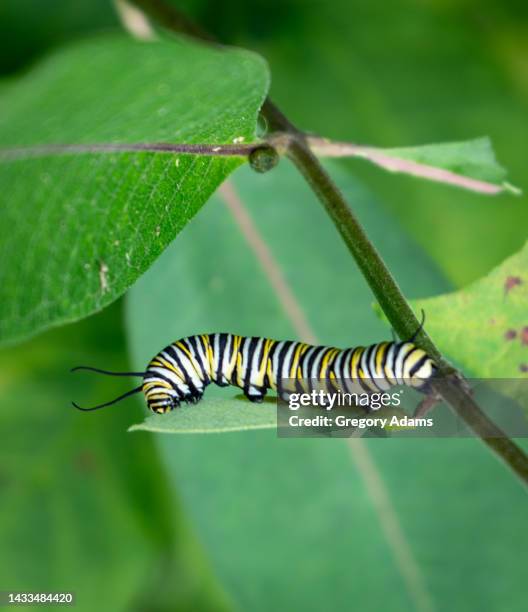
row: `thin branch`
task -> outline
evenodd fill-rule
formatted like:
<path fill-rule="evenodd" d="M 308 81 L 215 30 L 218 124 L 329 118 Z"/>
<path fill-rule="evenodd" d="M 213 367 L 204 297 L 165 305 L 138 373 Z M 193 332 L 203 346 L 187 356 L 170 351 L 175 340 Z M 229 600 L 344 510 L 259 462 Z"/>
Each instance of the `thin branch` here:
<path fill-rule="evenodd" d="M 275 148 L 279 154 L 286 154 L 292 140 L 292 131 L 284 132 L 273 132 L 262 142 L 231 144 L 198 143 L 194 144 L 176 143 L 97 143 L 75 144 L 53 144 L 0 148 L 0 162 L 42 157 L 82 154 L 128 152 L 146 152 L 217 156 L 239 156 L 248 157 L 260 146 L 267 144 Z M 508 190 L 517 193 L 521 193 L 508 184 L 498 185 L 474 179 L 439 168 L 388 155 L 380 149 L 343 142 L 332 141 L 318 136 L 306 136 L 306 142 L 312 152 L 320 157 L 353 157 L 365 159 L 391 172 L 399 172 L 485 194 L 492 195 Z M 275 114 L 278 109 L 268 101 L 266 107 L 270 114 L 270 123 L 277 125 L 280 116 Z M 280 125 L 284 126 L 285 117 L 281 117 Z"/>
<path fill-rule="evenodd" d="M 182 144 L 160 143 L 104 143 L 82 144 L 54 144 L 20 147 L 0 148 L 0 162 L 40 157 L 81 154 L 128 152 L 145 152 L 187 154 L 211 156 L 240 156 L 247 157 L 263 144 L 258 142 L 253 143 L 221 144 Z"/>
<path fill-rule="evenodd" d="M 307 136 L 306 140 L 312 152 L 321 157 L 352 157 L 365 159 L 387 171 L 406 174 L 440 183 L 449 184 L 464 189 L 488 195 L 494 195 L 511 189 L 511 186 L 497 184 L 475 179 L 444 169 L 391 155 L 382 149 L 345 142 L 330 140 L 316 136 Z"/>
<path fill-rule="evenodd" d="M 341 193 L 312 152 L 303 133 L 294 126 L 268 97 L 260 112 L 271 130 L 287 132 L 286 149 L 288 155 L 307 181 L 325 208 L 365 277 L 388 319 L 400 337 L 411 337 L 418 328 L 419 323 L 391 273 L 348 205 Z M 461 375 L 445 362 L 436 346 L 422 328 L 417 337 L 417 342 L 438 364 L 445 381 L 435 383 L 435 389 L 470 428 L 517 474 L 524 484 L 528 484 L 528 456 L 482 412 L 463 384 Z M 183 32 L 211 42 L 210 34 L 203 35 L 200 29 L 193 25 L 172 6 L 160 0 L 133 0 L 136 4 L 166 27 L 179 33 Z"/>

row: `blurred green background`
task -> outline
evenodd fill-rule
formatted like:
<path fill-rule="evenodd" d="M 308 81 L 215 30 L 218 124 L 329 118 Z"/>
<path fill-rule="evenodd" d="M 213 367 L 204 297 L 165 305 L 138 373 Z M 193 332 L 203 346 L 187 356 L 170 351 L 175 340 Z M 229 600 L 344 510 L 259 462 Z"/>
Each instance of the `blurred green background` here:
<path fill-rule="evenodd" d="M 476 440 L 365 441 L 366 459 L 331 441 L 278 441 L 269 433 L 161 439 L 145 434 L 126 434 L 127 425 L 142 419 L 141 401 L 81 418 L 67 407 L 81 389 L 85 403 L 96 402 L 128 388 L 118 380 L 71 379 L 66 371 L 76 363 L 89 362 L 113 369 L 128 369 L 177 336 L 216 329 L 283 337 L 296 335 L 219 197 L 215 197 L 128 295 L 105 312 L 0 353 L 2 445 L 0 449 L 0 589 L 76 590 L 79 610 L 184 610 L 364 608 L 398 610 L 520 610 L 525 608 L 526 516 L 522 487 Z M 187 0 L 175 3 L 226 42 L 253 49 L 270 61 L 273 97 L 290 118 L 304 128 L 331 137 L 382 146 L 403 146 L 489 135 L 514 184 L 527 191 L 528 10 L 522 2 L 433 1 L 230 1 Z M 526 239 L 528 223 L 526 197 L 501 196 L 491 199 L 406 178 L 387 175 L 361 162 L 344 162 L 331 167 L 410 297 L 423 297 L 467 284 L 519 249 Z M 321 343 L 374 342 L 388 332 L 369 309 L 372 298 L 327 221 L 298 177 L 284 161 L 275 173 L 257 178 L 244 169 L 234 179 L 253 219 L 275 254 Z M 6 0 L 0 5 L 0 69 L 5 78 L 17 78 L 50 49 L 90 32 L 120 27 L 110 3 L 103 0 Z M 168 272 L 187 289 L 167 296 L 175 308 L 156 310 L 164 300 L 154 299 Z M 396 519 L 406 540 L 402 548 L 387 527 L 387 512 Z M 221 257 L 214 262 L 202 244 L 222 243 Z M 288 232 L 298 213 L 304 220 L 294 241 Z M 408 549 L 419 571 L 407 561 Z"/>

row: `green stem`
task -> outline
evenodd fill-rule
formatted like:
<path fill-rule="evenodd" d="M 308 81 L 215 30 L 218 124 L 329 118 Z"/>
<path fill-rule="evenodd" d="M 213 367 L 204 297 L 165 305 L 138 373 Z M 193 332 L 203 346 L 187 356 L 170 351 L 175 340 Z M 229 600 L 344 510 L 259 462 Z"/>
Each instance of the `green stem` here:
<path fill-rule="evenodd" d="M 419 323 L 398 285 L 375 247 L 371 242 L 338 188 L 310 149 L 303 133 L 297 129 L 268 97 L 261 110 L 261 114 L 267 122 L 269 130 L 283 132 L 281 136 L 284 150 L 304 177 L 325 208 L 361 270 L 390 323 L 401 337 L 411 337 L 419 327 Z M 463 384 L 462 378 L 442 357 L 440 352 L 425 332 L 421 330 L 417 337 L 417 342 L 438 364 L 443 378 L 434 383 L 434 388 L 476 435 L 505 462 L 524 483 L 528 485 L 528 456 L 511 440 L 484 414 Z M 212 37 L 193 24 L 173 7 L 162 0 L 134 0 L 135 4 L 143 9 L 163 26 L 179 33 L 183 32 L 209 42 L 213 41 Z"/>
<path fill-rule="evenodd" d="M 293 137 L 288 150 L 289 156 L 310 185 L 324 206 L 358 265 L 391 324 L 402 338 L 411 337 L 418 327 L 418 321 L 395 280 L 375 247 L 369 239 L 338 188 L 302 139 Z M 441 353 L 422 329 L 416 341 L 435 359 L 442 375 L 433 385 L 433 390 L 448 403 L 454 411 L 488 447 L 494 451 L 518 476 L 524 483 L 528 485 L 528 456 L 494 424 L 480 408 L 463 384 L 460 375 L 442 358 Z"/>

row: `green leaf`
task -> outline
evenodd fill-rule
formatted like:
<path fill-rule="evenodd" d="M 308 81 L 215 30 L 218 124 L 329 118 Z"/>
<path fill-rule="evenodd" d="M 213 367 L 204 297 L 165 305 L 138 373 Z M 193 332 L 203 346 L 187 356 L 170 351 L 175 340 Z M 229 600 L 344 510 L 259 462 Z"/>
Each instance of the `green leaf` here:
<path fill-rule="evenodd" d="M 196 406 L 192 405 L 182 406 L 170 413 L 165 415 L 152 414 L 142 423 L 130 426 L 129 431 L 143 430 L 161 433 L 214 433 L 275 428 L 277 423 L 277 411 L 276 402 L 272 400 L 259 405 L 255 405 L 244 399 L 217 399 L 204 399 Z"/>
<path fill-rule="evenodd" d="M 0 427 L 3 435 L 0 450 L 0 477 L 2 502 L 0 506 L 0 574 L 3 584 L 14 590 L 39 591 L 73 591 L 76 596 L 75 609 L 79 612 L 90 612 L 99 607 L 118 612 L 134 609 L 163 610 L 200 610 L 223 609 L 223 595 L 203 558 L 199 545 L 189 531 L 177 496 L 167 494 L 168 483 L 152 436 L 131 437 L 124 433 L 127 422 L 141 415 L 140 403 L 131 400 L 117 409 L 88 414 L 76 411 L 69 405 L 72 399 L 91 404 L 113 397 L 128 387 L 129 381 L 83 373 L 70 374 L 69 369 L 77 363 L 100 363 L 117 370 L 127 368 L 121 308 L 112 306 L 99 316 L 46 334 L 22 346 L 0 352 Z"/>
<path fill-rule="evenodd" d="M 414 302 L 416 308 L 424 308 L 427 318 L 427 328 L 442 351 L 454 359 L 468 374 L 479 378 L 504 379 L 527 378 L 528 360 L 528 242 L 521 251 L 506 260 L 482 279 L 457 292 Z"/>
<path fill-rule="evenodd" d="M 391 156 L 414 161 L 419 163 L 449 170 L 458 174 L 501 185 L 505 182 L 506 170 L 497 163 L 490 139 L 485 137 L 466 141 L 425 145 L 413 147 L 405 147 L 380 149 L 385 153 Z"/>
<path fill-rule="evenodd" d="M 279 440 L 271 430 L 212 436 L 159 436 L 159 443 L 176 486 L 180 489 L 195 526 L 212 559 L 216 571 L 240 609 L 320 609 L 330 602 L 340 609 L 352 600 L 371 604 L 372 610 L 382 606 L 386 595 L 374 587 L 381 582 L 391 591 L 391 610 L 409 610 L 413 598 L 404 585 L 366 489 L 346 441 L 340 440 Z M 295 338 L 298 334 L 288 316 L 262 268 L 271 264 L 256 262 L 253 247 L 249 247 L 231 213 L 220 196 L 214 195 L 214 205 L 205 209 L 130 292 L 127 300 L 130 341 L 135 363 L 140 368 L 169 340 L 198 332 L 220 330 L 282 338 Z M 280 267 L 280 272 L 318 333 L 321 342 L 342 346 L 370 342 L 387 336 L 388 331 L 371 310 L 372 297 L 325 214 L 287 161 L 261 177 L 247 171 L 237 173 L 234 180 L 244 203 Z M 446 286 L 436 271 L 380 210 L 370 195 L 349 176 L 338 172 L 340 183 L 387 256 L 394 260 L 399 281 L 410 294 L 431 293 Z M 210 386 L 202 403 L 187 408 L 181 421 L 185 424 L 193 416 L 202 426 L 214 399 L 239 393 L 236 389 L 220 389 Z M 291 567 L 303 588 L 291 593 Z M 343 580 L 342 567 L 351 575 L 362 575 L 361 581 Z M 215 243 L 214 258 L 204 252 L 204 245 Z M 245 403 L 239 410 L 268 408 Z M 254 425 L 254 413 L 247 412 L 246 424 Z M 171 413 L 172 423 L 178 423 L 181 411 Z M 210 421 L 209 427 L 212 432 L 218 425 Z"/>
<path fill-rule="evenodd" d="M 497 163 L 490 138 L 484 137 L 468 141 L 425 145 L 414 147 L 409 147 L 382 149 L 373 149 L 375 162 L 376 153 L 380 153 L 384 159 L 382 164 L 390 170 L 398 172 L 406 172 L 415 176 L 449 184 L 478 192 L 489 194 L 496 194 L 507 191 L 519 196 L 522 191 L 505 181 L 507 171 Z M 405 161 L 414 162 L 406 167 Z"/>
<path fill-rule="evenodd" d="M 228 174 L 245 160 L 241 157 L 225 158 L 146 152 L 93 153 L 55 155 L 51 148 L 46 155 L 38 147 L 103 143 L 214 143 L 250 142 L 254 137 L 257 114 L 268 87 L 268 73 L 263 60 L 250 52 L 201 46 L 186 39 L 141 43 L 119 36 L 101 36 L 55 52 L 23 78 L 3 88 L 0 103 L 0 185 L 1 190 L 0 237 L 3 264 L 0 274 L 0 341 L 10 343 L 48 327 L 83 317 L 104 307 L 125 291 L 147 268 L 194 215 Z"/>
<path fill-rule="evenodd" d="M 308 140 L 312 149 L 318 155 L 332 157 L 353 157 L 362 158 L 391 172 L 407 174 L 415 177 L 446 184 L 484 194 L 495 195 L 507 190 L 520 196 L 520 190 L 505 182 L 506 171 L 496 162 L 492 147 L 488 137 L 456 143 L 433 144 L 414 147 L 388 149 L 356 145 L 351 143 L 330 141 L 323 138 L 313 137 Z"/>

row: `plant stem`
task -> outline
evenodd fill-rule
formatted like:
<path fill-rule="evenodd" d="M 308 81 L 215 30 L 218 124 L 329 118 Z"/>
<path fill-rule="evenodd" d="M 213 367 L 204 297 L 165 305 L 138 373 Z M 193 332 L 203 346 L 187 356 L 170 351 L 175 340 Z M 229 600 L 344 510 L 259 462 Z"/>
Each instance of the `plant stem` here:
<path fill-rule="evenodd" d="M 283 131 L 282 142 L 286 153 L 304 177 L 325 208 L 362 272 L 389 321 L 401 338 L 411 337 L 419 327 L 419 323 L 395 280 L 375 247 L 370 241 L 358 220 L 349 207 L 342 194 L 310 149 L 307 138 L 282 112 L 268 97 L 262 107 L 261 114 L 268 124 L 269 131 Z M 528 456 L 511 440 L 484 414 L 463 384 L 461 375 L 448 364 L 427 334 L 422 329 L 417 336 L 417 342 L 437 363 L 443 378 L 434 383 L 434 388 L 476 435 L 505 462 L 524 483 L 528 486 Z M 185 33 L 209 42 L 213 41 L 212 37 L 193 24 L 176 9 L 162 0 L 134 0 L 135 4 L 144 10 L 162 25 L 171 30 Z"/>
<path fill-rule="evenodd" d="M 412 336 L 418 327 L 418 321 L 395 280 L 375 247 L 371 242 L 357 219 L 348 206 L 341 193 L 309 148 L 300 138 L 293 138 L 287 153 L 325 207 L 371 288 L 385 314 L 399 335 L 404 338 Z M 462 420 L 519 476 L 524 483 L 528 485 L 528 458 L 521 448 L 508 438 L 504 432 L 491 421 L 478 405 L 461 382 L 461 377 L 442 357 L 439 351 L 427 334 L 422 329 L 416 341 L 439 365 L 441 376 L 433 385 L 434 391 L 442 397 Z"/>

